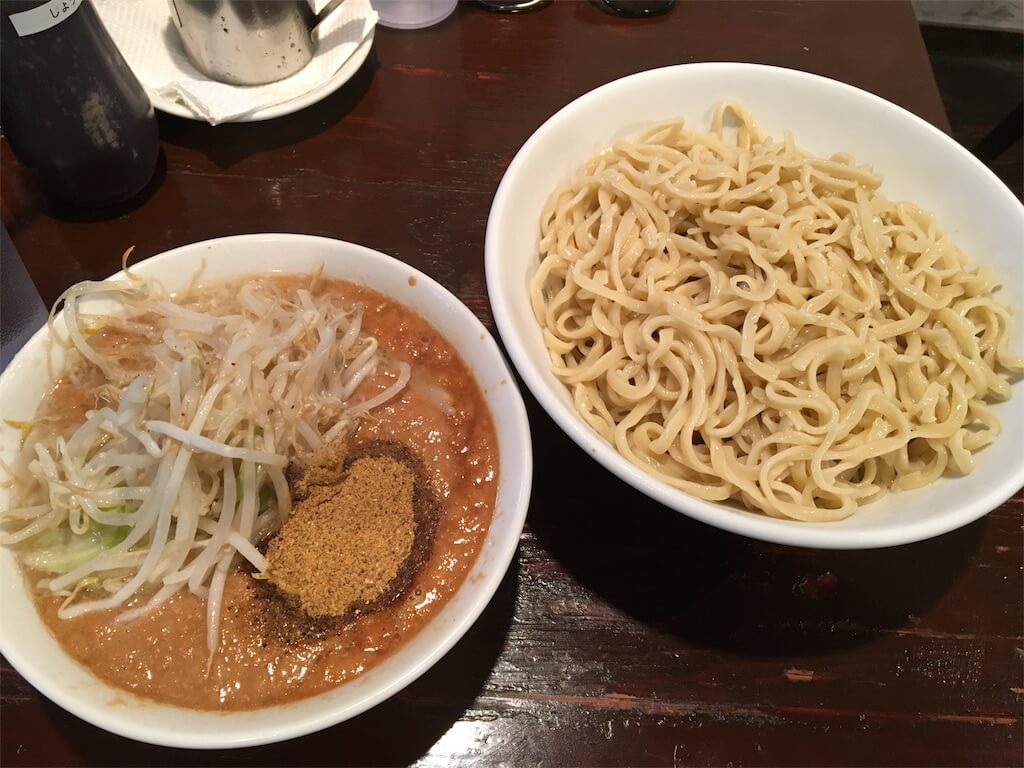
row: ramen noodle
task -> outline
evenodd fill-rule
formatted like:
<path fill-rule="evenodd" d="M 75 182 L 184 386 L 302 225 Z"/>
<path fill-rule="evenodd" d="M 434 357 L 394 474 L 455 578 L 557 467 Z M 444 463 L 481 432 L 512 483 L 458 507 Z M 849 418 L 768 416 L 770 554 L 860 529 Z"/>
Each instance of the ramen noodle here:
<path fill-rule="evenodd" d="M 995 440 L 1000 427 L 989 403 L 1010 397 L 1010 378 L 1024 370 L 1024 360 L 1007 351 L 1011 311 L 992 296 L 999 283 L 987 267 L 973 268 L 927 213 L 909 202 L 890 202 L 880 191 L 881 177 L 843 154 L 821 159 L 801 150 L 788 132 L 780 142 L 764 136 L 745 108 L 728 102 L 715 109 L 710 132 L 693 131 L 679 121 L 659 124 L 593 157 L 576 177 L 551 195 L 541 218 L 540 264 L 529 290 L 554 374 L 570 389 L 575 408 L 586 423 L 627 459 L 661 481 L 704 500 L 735 502 L 773 516 L 810 521 L 840 520 L 888 491 L 924 487 L 946 473 L 969 473 L 975 452 Z"/>

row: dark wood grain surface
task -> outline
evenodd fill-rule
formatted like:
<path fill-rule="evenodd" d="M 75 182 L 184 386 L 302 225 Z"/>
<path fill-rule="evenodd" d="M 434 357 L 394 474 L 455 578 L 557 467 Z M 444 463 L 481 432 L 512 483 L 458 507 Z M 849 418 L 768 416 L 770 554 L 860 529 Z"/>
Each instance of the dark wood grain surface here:
<path fill-rule="evenodd" d="M 48 703 L 5 664 L 0 668 L 0 764 L 21 765 L 708 765 L 1022 765 L 1023 642 L 1021 496 L 960 531 L 917 545 L 867 552 L 820 552 L 756 543 L 695 523 L 652 502 L 606 475 L 567 439 L 525 393 L 534 434 L 537 476 L 521 549 L 496 597 L 470 632 L 434 669 L 394 698 L 348 723 L 283 745 L 207 754 L 154 748 L 103 733 Z M 164 162 L 144 200 L 124 210 L 91 215 L 52 207 L 2 144 L 2 217 L 45 300 L 75 281 L 110 274 L 129 244 L 140 257 L 204 238 L 260 231 L 303 232 L 346 239 L 385 251 L 429 273 L 455 292 L 492 328 L 483 275 L 483 236 L 491 197 L 513 153 L 540 123 L 569 100 L 609 80 L 651 67 L 702 60 L 752 61 L 798 68 L 847 81 L 904 106 L 947 131 L 948 125 L 909 2 L 679 2 L 666 16 L 640 21 L 611 17 L 590 3 L 561 0 L 536 13 L 503 17 L 466 5 L 440 26 L 415 33 L 379 29 L 372 57 L 350 83 L 325 101 L 298 114 L 263 124 L 210 126 L 161 115 Z"/>

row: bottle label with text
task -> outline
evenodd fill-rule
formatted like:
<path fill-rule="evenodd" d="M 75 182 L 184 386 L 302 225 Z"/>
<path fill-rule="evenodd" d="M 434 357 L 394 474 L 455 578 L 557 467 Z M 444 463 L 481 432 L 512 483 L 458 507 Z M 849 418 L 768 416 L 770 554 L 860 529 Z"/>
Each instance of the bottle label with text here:
<path fill-rule="evenodd" d="M 47 30 L 59 24 L 74 13 L 81 4 L 82 0 L 52 0 L 30 10 L 12 14 L 9 17 L 19 37 L 23 37 Z"/>

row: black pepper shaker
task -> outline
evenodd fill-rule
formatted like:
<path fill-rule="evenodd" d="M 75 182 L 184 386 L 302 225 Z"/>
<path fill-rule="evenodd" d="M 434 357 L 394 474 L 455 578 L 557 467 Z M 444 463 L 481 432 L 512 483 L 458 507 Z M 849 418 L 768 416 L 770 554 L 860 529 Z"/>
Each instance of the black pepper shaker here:
<path fill-rule="evenodd" d="M 152 106 L 141 85 L 120 54 L 89 0 L 3 0 L 0 4 L 0 63 L 2 115 L 0 121 L 16 158 L 38 173 L 46 190 L 56 197 L 73 205 L 100 207 L 123 201 L 142 190 L 153 176 L 159 153 L 158 130 Z"/>

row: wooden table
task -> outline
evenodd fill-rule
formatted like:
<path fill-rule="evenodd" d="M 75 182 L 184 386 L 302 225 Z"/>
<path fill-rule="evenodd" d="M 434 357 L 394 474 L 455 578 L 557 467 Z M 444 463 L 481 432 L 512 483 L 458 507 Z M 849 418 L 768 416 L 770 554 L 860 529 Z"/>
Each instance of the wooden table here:
<path fill-rule="evenodd" d="M 966 529 L 918 545 L 869 552 L 818 552 L 757 543 L 698 524 L 651 502 L 603 472 L 569 441 L 525 393 L 535 436 L 536 476 L 528 524 L 518 556 L 491 605 L 463 640 L 429 673 L 391 700 L 349 723 L 287 744 L 227 753 L 194 753 L 149 747 L 103 733 L 46 702 L 8 666 L 2 666 L 2 756 L 4 766 L 102 764 L 419 765 L 1020 765 L 1022 761 L 1022 500 L 1019 496 Z M 46 300 L 70 284 L 113 272 L 125 247 L 135 243 L 139 257 L 205 238 L 260 231 L 313 233 L 364 243 L 423 269 L 454 291 L 492 328 L 483 273 L 483 237 L 491 197 L 511 156 L 541 122 L 574 97 L 615 78 L 652 67 L 704 60 L 754 61 L 803 69 L 853 83 L 904 106 L 944 129 L 949 128 L 909 4 L 824 2 L 708 3 L 680 0 L 668 15 L 650 20 L 615 19 L 590 3 L 560 1 L 536 13 L 505 17 L 467 5 L 434 29 L 409 33 L 380 28 L 370 60 L 345 88 L 301 114 L 266 123 L 215 127 L 161 115 L 165 166 L 145 203 L 114 215 L 95 217 L 49 208 L 3 144 L 2 217 Z M 566 476 L 587 478 L 569 487 Z"/>

